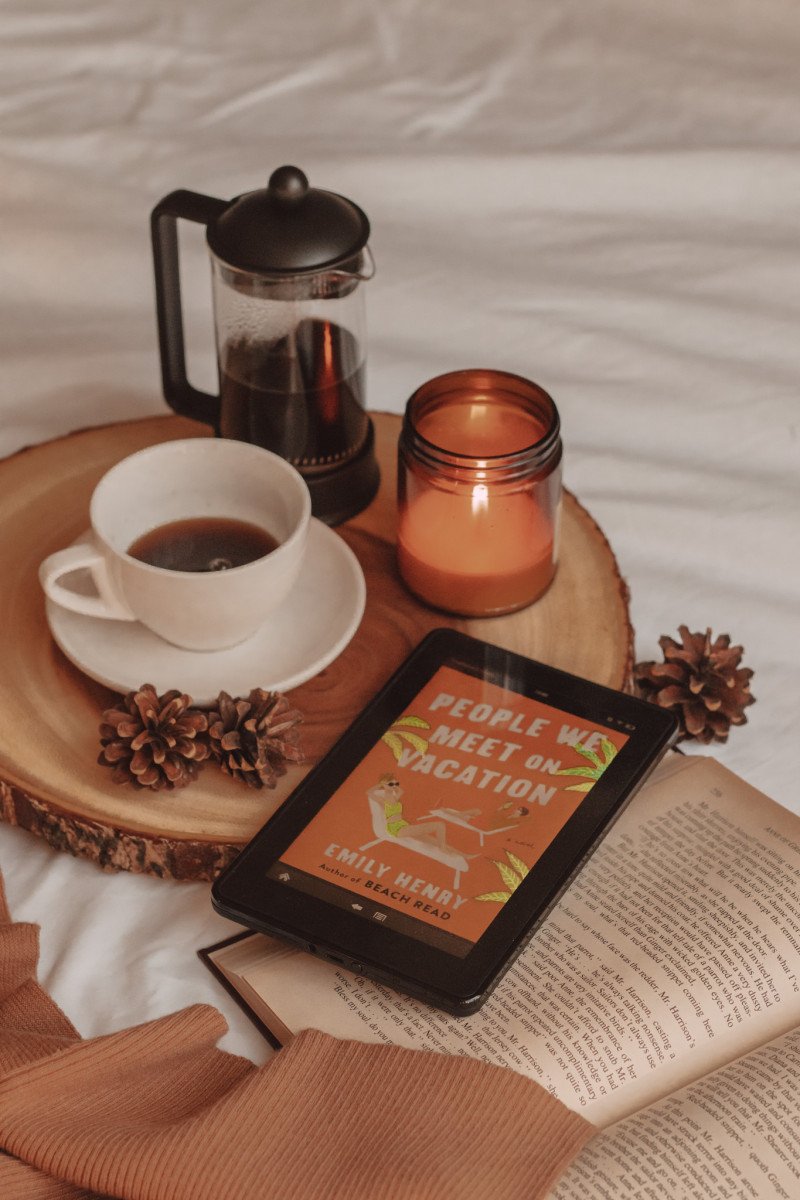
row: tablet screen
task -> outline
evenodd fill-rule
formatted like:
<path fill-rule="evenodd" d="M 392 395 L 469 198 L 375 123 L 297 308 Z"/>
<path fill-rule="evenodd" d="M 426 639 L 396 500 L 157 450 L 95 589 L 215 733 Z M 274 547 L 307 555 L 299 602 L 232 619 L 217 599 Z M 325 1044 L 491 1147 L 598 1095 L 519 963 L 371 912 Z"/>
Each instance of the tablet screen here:
<path fill-rule="evenodd" d="M 450 666 L 441 666 L 267 872 L 269 876 L 460 957 L 469 953 L 630 736 Z"/>

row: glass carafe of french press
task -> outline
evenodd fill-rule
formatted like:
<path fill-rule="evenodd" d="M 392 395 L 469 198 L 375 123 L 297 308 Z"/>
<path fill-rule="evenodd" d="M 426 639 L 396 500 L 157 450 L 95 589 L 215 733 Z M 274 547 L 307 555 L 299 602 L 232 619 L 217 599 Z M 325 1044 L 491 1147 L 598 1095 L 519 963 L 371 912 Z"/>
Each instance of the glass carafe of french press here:
<path fill-rule="evenodd" d="M 363 510 L 375 494 L 379 480 L 372 424 L 364 408 L 365 320 L 362 284 L 375 272 L 368 245 L 369 221 L 357 204 L 335 193 L 309 187 L 303 171 L 288 165 L 273 171 L 268 187 L 225 201 L 183 190 L 170 193 L 152 210 L 152 231 L 162 377 L 165 400 L 177 412 L 213 425 L 218 435 L 259 444 L 287 459 L 303 474 L 311 492 L 313 514 L 331 525 Z M 215 397 L 192 387 L 186 375 L 177 245 L 177 218 L 205 224 L 211 258 L 220 391 Z"/>

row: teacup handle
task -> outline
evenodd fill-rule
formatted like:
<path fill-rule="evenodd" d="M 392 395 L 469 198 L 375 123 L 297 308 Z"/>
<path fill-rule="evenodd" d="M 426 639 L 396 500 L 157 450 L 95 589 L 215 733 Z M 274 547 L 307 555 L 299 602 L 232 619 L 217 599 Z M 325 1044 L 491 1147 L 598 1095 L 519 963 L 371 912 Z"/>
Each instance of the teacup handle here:
<path fill-rule="evenodd" d="M 57 604 L 74 612 L 98 618 L 133 621 L 137 619 L 113 587 L 104 557 L 96 547 L 87 542 L 55 552 L 42 562 L 39 569 L 39 578 L 46 595 Z M 64 586 L 60 581 L 62 576 L 82 568 L 89 569 L 98 592 L 96 596 L 83 595 Z"/>

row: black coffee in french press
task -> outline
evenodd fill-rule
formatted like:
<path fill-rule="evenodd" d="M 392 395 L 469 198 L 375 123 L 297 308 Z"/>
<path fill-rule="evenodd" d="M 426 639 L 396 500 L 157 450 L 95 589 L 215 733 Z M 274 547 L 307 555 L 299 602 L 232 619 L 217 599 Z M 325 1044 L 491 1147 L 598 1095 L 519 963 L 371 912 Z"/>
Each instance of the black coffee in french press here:
<path fill-rule="evenodd" d="M 165 398 L 175 411 L 213 425 L 219 435 L 259 444 L 287 459 L 300 471 L 309 487 L 314 515 L 332 525 L 356 514 L 372 500 L 379 482 L 372 424 L 364 407 L 365 342 L 363 284 L 375 270 L 367 244 L 370 222 L 357 204 L 335 193 L 310 188 L 303 172 L 288 165 L 273 172 L 266 189 L 248 193 L 229 202 L 182 190 L 165 197 L 151 214 L 163 387 Z M 211 256 L 220 394 L 213 397 L 192 387 L 186 377 L 178 265 L 176 221 L 179 217 L 205 224 Z"/>

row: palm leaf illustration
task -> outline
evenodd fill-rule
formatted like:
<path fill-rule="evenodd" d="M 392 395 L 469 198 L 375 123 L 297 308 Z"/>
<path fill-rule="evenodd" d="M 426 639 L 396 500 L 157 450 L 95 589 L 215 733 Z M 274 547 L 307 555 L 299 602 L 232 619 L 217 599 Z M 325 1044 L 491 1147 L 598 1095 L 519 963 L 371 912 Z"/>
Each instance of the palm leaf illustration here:
<path fill-rule="evenodd" d="M 594 751 L 587 748 L 580 743 L 576 743 L 572 748 L 579 754 L 593 764 L 591 767 L 583 765 L 561 769 L 554 773 L 559 776 L 576 776 L 584 778 L 589 782 L 574 784 L 566 788 L 567 791 L 582 792 L 588 792 L 594 784 L 601 776 L 616 756 L 618 752 L 616 747 L 608 738 L 602 737 L 600 744 L 602 758 Z"/>
<path fill-rule="evenodd" d="M 604 736 L 601 740 L 601 748 L 604 758 L 606 766 L 612 761 L 618 752 L 617 749 L 611 741 Z"/>
<path fill-rule="evenodd" d="M 474 898 L 478 901 L 485 901 L 503 904 L 508 901 L 513 893 L 519 886 L 528 873 L 529 869 L 523 861 L 506 849 L 504 852 L 511 866 L 497 860 L 492 860 L 508 890 L 501 890 L 483 893 Z"/>
<path fill-rule="evenodd" d="M 505 853 L 515 871 L 519 876 L 521 880 L 527 876 L 529 869 L 524 862 L 510 851 L 506 850 Z"/>
<path fill-rule="evenodd" d="M 498 870 L 504 883 L 511 893 L 518 887 L 522 880 L 514 870 L 504 863 L 494 860 L 494 864 Z"/>
<path fill-rule="evenodd" d="M 403 749 L 403 744 L 399 736 L 391 731 L 388 731 L 382 735 L 382 739 L 391 750 L 396 760 L 399 760 Z"/>
<path fill-rule="evenodd" d="M 428 747 L 428 741 L 417 733 L 411 731 L 411 729 L 429 729 L 430 725 L 425 719 L 409 714 L 397 719 L 387 731 L 382 735 L 382 739 L 392 752 L 395 759 L 399 762 L 404 749 L 404 741 L 420 754 L 426 754 Z"/>
<path fill-rule="evenodd" d="M 577 743 L 573 748 L 582 756 L 590 761 L 595 767 L 599 767 L 602 765 L 601 760 L 596 752 L 584 746 L 580 743 Z"/>
<path fill-rule="evenodd" d="M 405 740 L 416 750 L 421 754 L 425 754 L 428 747 L 428 741 L 419 735 L 400 729 L 396 729 L 396 735 Z"/>

